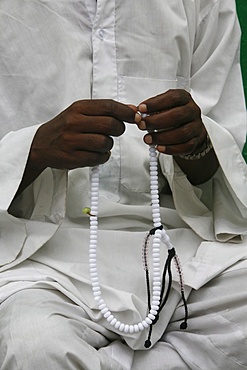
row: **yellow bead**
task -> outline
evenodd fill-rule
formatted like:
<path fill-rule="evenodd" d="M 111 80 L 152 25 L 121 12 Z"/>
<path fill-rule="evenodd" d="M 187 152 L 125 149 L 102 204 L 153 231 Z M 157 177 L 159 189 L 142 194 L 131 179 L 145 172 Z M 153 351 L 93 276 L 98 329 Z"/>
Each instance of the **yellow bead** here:
<path fill-rule="evenodd" d="M 88 207 L 84 207 L 82 210 L 83 213 L 85 214 L 89 214 L 91 210 L 92 209 Z"/>

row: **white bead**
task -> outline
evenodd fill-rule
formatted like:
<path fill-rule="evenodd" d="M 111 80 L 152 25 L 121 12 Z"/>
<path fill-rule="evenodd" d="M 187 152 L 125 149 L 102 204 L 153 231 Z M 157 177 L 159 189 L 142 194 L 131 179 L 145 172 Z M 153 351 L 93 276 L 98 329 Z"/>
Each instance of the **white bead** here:
<path fill-rule="evenodd" d="M 91 203 L 96 202 L 97 205 L 98 203 L 98 193 L 94 192 L 93 191 L 91 198 Z"/>
<path fill-rule="evenodd" d="M 148 325 L 151 325 L 152 324 L 152 320 L 149 319 L 151 318 L 146 317 L 145 320 Z"/>
<path fill-rule="evenodd" d="M 157 310 L 155 310 L 151 309 L 150 311 L 150 315 L 151 314 L 155 316 L 157 315 Z"/>
<path fill-rule="evenodd" d="M 156 267 L 152 269 L 154 270 L 152 271 L 160 273 L 160 267 Z"/>
<path fill-rule="evenodd" d="M 160 224 L 161 220 L 161 218 L 159 217 L 155 218 L 154 218 L 153 222 L 154 220 L 154 223 Z"/>
<path fill-rule="evenodd" d="M 91 278 L 98 277 L 98 276 L 97 272 L 93 272 L 91 273 L 90 271 L 90 274 Z"/>
<path fill-rule="evenodd" d="M 93 292 L 93 293 L 95 297 L 100 296 L 101 296 L 101 292 L 99 291 L 97 292 Z"/>
<path fill-rule="evenodd" d="M 140 331 L 143 331 L 145 329 L 142 323 L 138 323 L 138 327 Z"/>
<path fill-rule="evenodd" d="M 153 242 L 153 250 L 156 249 L 158 251 L 160 251 L 160 243 L 155 242 L 154 244 Z"/>
<path fill-rule="evenodd" d="M 106 307 L 101 310 L 102 315 L 106 314 L 105 313 L 109 311 L 108 308 L 109 307 Z"/>
<path fill-rule="evenodd" d="M 160 287 L 154 286 L 153 289 L 154 293 L 158 292 L 159 294 L 160 290 Z"/>
<path fill-rule="evenodd" d="M 112 322 L 112 321 L 114 318 L 113 314 L 112 316 L 111 314 L 107 319 L 108 322 Z"/>
<path fill-rule="evenodd" d="M 106 308 L 106 304 L 104 303 L 100 305 L 99 308 L 101 310 L 105 309 Z"/>
<path fill-rule="evenodd" d="M 143 319 L 142 324 L 144 328 L 148 328 L 149 327 L 148 323 L 144 320 Z"/>
<path fill-rule="evenodd" d="M 157 214 L 155 213 L 160 214 L 159 206 L 157 204 L 153 204 L 152 207 L 152 214 L 154 215 Z"/>
<path fill-rule="evenodd" d="M 130 327 L 127 323 L 124 328 L 124 332 L 127 333 L 129 332 L 129 329 Z"/>
<path fill-rule="evenodd" d="M 158 274 L 154 276 L 153 279 L 153 284 L 155 285 L 156 282 L 159 282 L 160 284 L 161 279 L 160 274 Z"/>
<path fill-rule="evenodd" d="M 92 288 L 93 292 L 97 292 L 100 291 L 100 287 L 98 286 L 93 286 Z"/>
<path fill-rule="evenodd" d="M 155 317 L 153 314 L 149 313 L 148 315 L 148 319 L 149 317 L 152 321 L 156 318 Z"/>
<path fill-rule="evenodd" d="M 98 227 L 96 226 L 90 226 L 91 231 L 91 235 L 97 235 L 97 233 Z"/>
<path fill-rule="evenodd" d="M 159 306 L 155 305 L 152 304 L 151 307 L 152 310 L 158 311 L 159 310 Z M 156 312 L 155 316 L 157 314 Z M 152 313 L 151 310 L 150 312 Z"/>
<path fill-rule="evenodd" d="M 132 334 L 134 331 L 134 325 L 130 325 L 129 330 L 130 333 Z"/>
<path fill-rule="evenodd" d="M 134 326 L 134 330 L 135 332 L 139 332 L 140 330 L 138 325 L 136 323 Z"/>
<path fill-rule="evenodd" d="M 109 311 L 107 311 L 104 315 L 104 316 L 106 319 L 110 317 L 111 316 L 111 312 Z"/>
<path fill-rule="evenodd" d="M 152 214 L 153 218 L 153 219 L 158 218 L 160 218 L 160 213 L 155 210 L 154 210 Z"/>
<path fill-rule="evenodd" d="M 160 254 L 158 253 L 153 253 L 153 257 L 155 258 L 159 258 Z"/>
<path fill-rule="evenodd" d="M 154 291 L 153 293 L 153 296 L 158 297 L 160 296 L 160 291 L 156 290 L 158 291 Z"/>
<path fill-rule="evenodd" d="M 113 326 L 115 326 L 116 322 L 117 324 L 117 319 L 116 318 L 112 318 L 114 319 L 109 323 Z"/>
<path fill-rule="evenodd" d="M 119 328 L 119 331 L 123 332 L 122 331 L 124 330 L 125 326 L 122 322 Z"/>
<path fill-rule="evenodd" d="M 153 275 L 154 279 L 160 280 L 160 273 L 158 272 L 154 272 Z"/>
<path fill-rule="evenodd" d="M 161 286 L 161 284 L 160 279 L 155 280 L 153 282 L 153 286 Z"/>
<path fill-rule="evenodd" d="M 114 326 L 116 329 L 120 329 L 119 328 L 121 324 L 121 322 L 119 321 L 117 321 Z"/>

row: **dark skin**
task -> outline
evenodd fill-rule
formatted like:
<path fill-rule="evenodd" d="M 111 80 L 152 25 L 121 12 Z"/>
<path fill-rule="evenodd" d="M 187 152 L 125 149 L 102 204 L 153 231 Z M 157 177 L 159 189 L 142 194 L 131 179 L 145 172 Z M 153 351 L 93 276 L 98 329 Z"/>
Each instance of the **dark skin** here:
<path fill-rule="evenodd" d="M 218 162 L 213 149 L 204 157 L 198 160 L 190 161 L 180 158 L 179 155 L 195 153 L 200 151 L 205 141 L 206 131 L 202 122 L 200 109 L 193 100 L 190 94 L 183 90 L 170 90 L 165 93 L 151 98 L 141 103 L 138 107 L 125 105 L 112 100 L 82 100 L 76 102 L 50 121 L 40 126 L 33 140 L 23 178 L 17 193 L 17 196 L 40 175 L 46 167 L 69 170 L 77 168 L 100 165 L 108 161 L 113 144 L 113 138 L 122 135 L 125 130 L 125 122 L 136 123 L 139 129 L 150 131 L 144 137 L 144 143 L 155 145 L 159 152 L 168 154 L 173 156 L 192 184 L 200 184 L 211 178 L 218 168 Z M 136 111 L 149 114 L 143 119 Z"/>
<path fill-rule="evenodd" d="M 44 169 L 48 167 L 68 170 L 83 167 L 100 165 L 108 161 L 113 144 L 113 138 L 122 135 L 125 130 L 125 125 L 123 121 L 135 123 L 135 108 L 125 105 L 112 100 L 82 100 L 74 103 L 50 121 L 40 126 L 36 133 L 32 143 L 26 167 L 22 181 L 16 195 L 18 195 L 40 175 Z"/>
<path fill-rule="evenodd" d="M 141 113 L 145 113 L 148 115 L 137 123 L 141 130 L 147 130 L 150 132 L 144 136 L 144 141 L 148 144 L 155 145 L 158 151 L 169 155 L 173 155 L 175 160 L 193 185 L 197 185 L 205 182 L 211 178 L 217 170 L 219 165 L 217 158 L 213 149 L 202 158 L 195 160 L 189 160 L 178 157 L 181 155 L 194 154 L 201 152 L 204 148 L 207 133 L 201 118 L 201 110 L 194 101 L 189 93 L 184 90 L 178 89 L 174 90 L 170 90 L 164 93 L 146 100 L 139 105 L 138 109 Z"/>

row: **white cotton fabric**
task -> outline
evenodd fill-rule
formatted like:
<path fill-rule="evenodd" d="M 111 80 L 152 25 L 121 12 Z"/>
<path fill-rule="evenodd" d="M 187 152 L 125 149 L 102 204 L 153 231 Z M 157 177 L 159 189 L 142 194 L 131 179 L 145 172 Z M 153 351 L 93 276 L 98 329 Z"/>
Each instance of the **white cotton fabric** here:
<path fill-rule="evenodd" d="M 231 0 L 183 0 L 163 1 L 99 0 L 93 5 L 89 1 L 23 0 L 1 0 L 0 5 L 0 109 L 1 113 L 0 172 L 0 226 L 1 302 L 20 290 L 34 287 L 55 288 L 79 305 L 91 319 L 107 329 L 116 331 L 101 318 L 91 291 L 88 262 L 89 220 L 81 211 L 90 201 L 89 169 L 79 169 L 68 172 L 48 169 L 15 202 L 11 204 L 23 174 L 33 136 L 41 123 L 47 121 L 78 99 L 109 98 L 126 103 L 137 104 L 149 97 L 173 88 L 186 88 L 201 108 L 203 120 L 219 160 L 220 168 L 213 178 L 201 186 L 193 187 L 170 156 L 159 155 L 160 170 L 161 210 L 162 220 L 176 248 L 183 267 L 187 296 L 192 289 L 198 289 L 247 256 L 247 191 L 247 170 L 241 152 L 246 135 L 246 117 L 239 61 L 239 41 L 240 33 L 235 11 L 235 2 Z M 112 312 L 123 322 L 137 322 L 147 314 L 145 279 L 141 259 L 143 238 L 152 226 L 149 187 L 148 147 L 142 141 L 143 133 L 134 125 L 126 124 L 126 132 L 119 138 L 114 138 L 114 148 L 109 162 L 100 168 L 100 202 L 98 247 L 99 273 L 103 296 Z M 173 290 L 158 325 L 154 326 L 152 338 L 153 346 L 160 339 L 180 299 L 176 273 L 174 270 Z M 147 332 L 132 335 L 123 333 L 122 337 L 132 349 L 142 349 Z M 162 263 L 166 257 L 165 249 L 162 253 Z M 174 194 L 169 196 L 169 186 Z"/>
<path fill-rule="evenodd" d="M 91 320 L 82 308 L 56 289 L 46 289 L 40 284 L 30 289 L 24 289 L 14 294 L 0 305 L 1 324 L 0 339 L 0 352 L 1 370 L 20 369 L 30 370 L 48 368 L 54 370 L 137 370 L 141 369 L 154 370 L 174 369 L 211 370 L 242 370 L 247 368 L 246 355 L 247 330 L 246 325 L 247 306 L 242 304 L 247 300 L 247 282 L 245 278 L 247 263 L 246 258 L 225 271 L 200 289 L 191 292 L 188 302 L 188 307 L 190 314 L 189 325 L 186 331 L 178 330 L 178 326 L 183 317 L 183 306 L 174 307 L 174 314 L 167 327 L 166 332 L 158 342 L 149 351 L 143 350 L 135 351 L 122 342 L 118 336 L 98 323 Z"/>

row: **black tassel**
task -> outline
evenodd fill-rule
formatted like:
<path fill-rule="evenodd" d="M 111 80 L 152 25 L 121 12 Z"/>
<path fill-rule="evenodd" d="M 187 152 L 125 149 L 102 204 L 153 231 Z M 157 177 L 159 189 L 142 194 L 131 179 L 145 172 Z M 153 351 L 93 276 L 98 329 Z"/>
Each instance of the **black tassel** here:
<path fill-rule="evenodd" d="M 159 319 L 159 315 L 162 310 L 167 302 L 171 290 L 172 284 L 172 276 L 171 265 L 173 258 L 174 258 L 177 269 L 179 275 L 179 279 L 182 299 L 183 301 L 185 312 L 185 316 L 184 321 L 180 324 L 180 329 L 185 330 L 187 327 L 188 313 L 188 309 L 185 297 L 184 290 L 182 271 L 178 257 L 175 252 L 175 248 L 170 248 L 172 249 L 168 249 L 168 254 L 166 262 L 164 268 L 162 276 L 161 295 L 160 302 L 160 306 L 157 314 L 150 326 L 148 335 L 147 339 L 144 344 L 145 348 L 150 348 L 152 344 L 151 338 L 153 327 Z M 151 296 L 149 276 L 147 256 L 148 250 L 148 243 L 150 236 L 155 234 L 156 230 L 163 230 L 162 224 L 160 227 L 154 228 L 150 231 L 145 240 L 143 251 L 143 259 L 144 267 L 146 274 L 147 295 L 148 299 L 148 309 L 151 310 Z M 168 286 L 165 293 L 166 275 L 168 274 Z M 166 294 L 163 300 L 164 293 Z"/>

